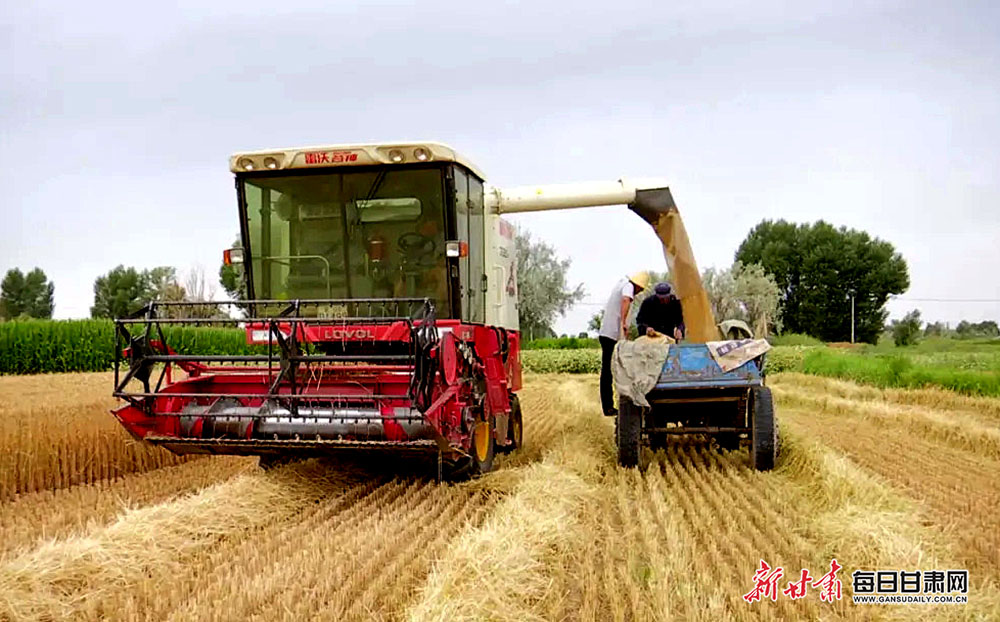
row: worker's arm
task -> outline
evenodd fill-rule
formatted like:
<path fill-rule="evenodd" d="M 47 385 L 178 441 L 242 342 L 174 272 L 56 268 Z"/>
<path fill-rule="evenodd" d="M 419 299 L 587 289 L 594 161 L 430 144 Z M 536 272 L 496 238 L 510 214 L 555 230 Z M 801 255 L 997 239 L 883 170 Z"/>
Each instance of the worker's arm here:
<path fill-rule="evenodd" d="M 682 307 L 680 302 L 678 299 L 674 298 L 671 305 L 671 312 L 673 316 L 674 329 L 673 330 L 675 340 L 679 342 L 684 338 L 686 331 L 683 319 Z"/>
<path fill-rule="evenodd" d="M 622 295 L 620 316 L 621 318 L 621 327 L 619 335 L 619 340 L 627 338 L 628 330 L 628 314 L 632 300 L 631 298 Z"/>
<path fill-rule="evenodd" d="M 648 296 L 640 305 L 636 320 L 639 336 L 650 334 L 647 332 L 652 325 L 652 309 L 649 302 L 652 299 Z"/>

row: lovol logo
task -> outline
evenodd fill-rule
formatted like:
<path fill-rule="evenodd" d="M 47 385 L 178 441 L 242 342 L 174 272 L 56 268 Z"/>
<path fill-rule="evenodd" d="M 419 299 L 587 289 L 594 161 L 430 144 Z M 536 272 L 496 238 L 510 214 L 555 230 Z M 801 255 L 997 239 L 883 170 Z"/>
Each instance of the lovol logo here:
<path fill-rule="evenodd" d="M 350 151 L 321 151 L 317 152 L 305 152 L 305 163 L 310 165 L 317 164 L 338 163 L 355 162 L 358 158 L 358 154 Z"/>
<path fill-rule="evenodd" d="M 356 329 L 325 329 L 322 334 L 322 338 L 328 340 L 334 340 L 338 339 L 342 340 L 357 339 L 375 339 L 375 334 L 372 329 L 362 328 Z"/>

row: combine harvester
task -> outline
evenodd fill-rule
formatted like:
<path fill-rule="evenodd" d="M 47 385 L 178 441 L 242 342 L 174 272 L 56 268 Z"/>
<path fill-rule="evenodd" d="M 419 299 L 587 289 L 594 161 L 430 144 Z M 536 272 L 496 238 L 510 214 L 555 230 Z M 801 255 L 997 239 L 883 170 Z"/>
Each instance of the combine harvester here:
<path fill-rule="evenodd" d="M 264 468 L 289 460 L 346 451 L 384 450 L 437 456 L 438 475 L 480 474 L 491 470 L 495 453 L 513 451 L 522 445 L 522 416 L 516 393 L 522 386 L 513 228 L 499 216 L 504 213 L 605 205 L 627 205 L 651 223 L 674 206 L 668 188 L 660 183 L 638 186 L 623 181 L 505 189 L 490 188 L 478 167 L 442 143 L 425 142 L 326 146 L 241 153 L 229 160 L 236 183 L 241 245 L 223 253 L 226 264 L 241 266 L 247 300 L 220 303 L 151 303 L 131 317 L 116 320 L 115 396 L 126 402 L 113 413 L 134 437 L 179 453 L 259 455 Z M 241 354 L 178 354 L 165 337 L 170 325 L 235 326 L 245 330 L 247 346 Z"/>

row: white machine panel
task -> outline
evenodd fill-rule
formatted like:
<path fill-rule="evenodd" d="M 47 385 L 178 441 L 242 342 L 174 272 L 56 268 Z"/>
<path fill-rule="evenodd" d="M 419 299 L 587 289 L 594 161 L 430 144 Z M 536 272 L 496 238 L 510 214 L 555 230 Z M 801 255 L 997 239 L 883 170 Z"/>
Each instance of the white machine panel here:
<path fill-rule="evenodd" d="M 486 324 L 498 326 L 512 330 L 519 330 L 517 302 L 518 298 L 517 283 L 517 262 L 514 239 L 514 227 L 495 213 L 487 211 L 485 221 L 486 228 L 485 237 L 487 249 L 486 262 L 489 287 L 486 312 Z"/>

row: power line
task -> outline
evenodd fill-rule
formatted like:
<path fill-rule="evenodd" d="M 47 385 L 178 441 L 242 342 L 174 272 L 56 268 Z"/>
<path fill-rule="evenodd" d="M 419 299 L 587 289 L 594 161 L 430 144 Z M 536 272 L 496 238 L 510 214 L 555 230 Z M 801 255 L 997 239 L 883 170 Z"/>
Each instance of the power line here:
<path fill-rule="evenodd" d="M 949 298 L 921 298 L 901 297 L 891 296 L 890 301 L 925 302 L 962 303 L 1000 303 L 1000 298 L 969 299 Z M 602 307 L 607 303 L 592 301 L 581 301 L 574 304 L 584 306 L 597 306 Z"/>
<path fill-rule="evenodd" d="M 892 300 L 898 300 L 914 302 L 926 302 L 949 303 L 1000 303 L 1000 299 L 941 299 L 905 298 L 898 298 Z"/>

